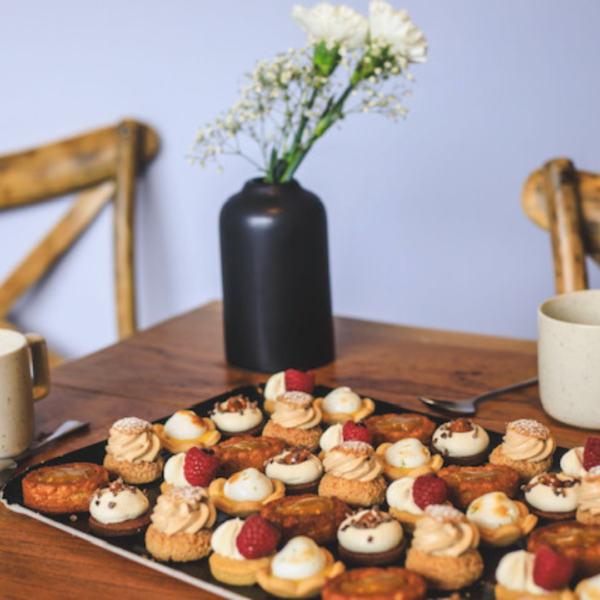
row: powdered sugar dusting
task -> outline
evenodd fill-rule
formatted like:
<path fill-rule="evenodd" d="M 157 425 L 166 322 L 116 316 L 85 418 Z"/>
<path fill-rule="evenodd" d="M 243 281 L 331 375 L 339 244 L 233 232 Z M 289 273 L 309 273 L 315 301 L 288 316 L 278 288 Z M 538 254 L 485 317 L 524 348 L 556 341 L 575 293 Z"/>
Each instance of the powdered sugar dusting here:
<path fill-rule="evenodd" d="M 187 487 L 177 486 L 169 489 L 164 493 L 165 497 L 172 501 L 177 503 L 198 504 L 208 497 L 206 491 L 200 487 Z"/>
<path fill-rule="evenodd" d="M 140 433 L 152 429 L 152 424 L 145 420 L 135 417 L 126 417 L 115 422 L 111 428 L 121 433 L 130 434 Z"/>
<path fill-rule="evenodd" d="M 290 391 L 281 395 L 277 400 L 286 404 L 289 404 L 300 407 L 305 407 L 311 404 L 313 400 L 313 396 L 307 393 L 299 391 Z"/>
<path fill-rule="evenodd" d="M 543 440 L 549 439 L 550 435 L 550 430 L 544 425 L 536 420 L 528 419 L 520 419 L 507 424 L 507 428 L 519 434 Z"/>
<path fill-rule="evenodd" d="M 341 452 L 345 454 L 366 455 L 373 454 L 374 451 L 371 445 L 370 445 L 365 442 L 354 440 L 343 442 L 337 446 L 333 447 L 331 451 L 337 451 Z"/>
<path fill-rule="evenodd" d="M 439 521 L 461 522 L 465 520 L 465 516 L 460 511 L 453 507 L 448 505 L 430 505 L 425 508 L 425 514 Z"/>

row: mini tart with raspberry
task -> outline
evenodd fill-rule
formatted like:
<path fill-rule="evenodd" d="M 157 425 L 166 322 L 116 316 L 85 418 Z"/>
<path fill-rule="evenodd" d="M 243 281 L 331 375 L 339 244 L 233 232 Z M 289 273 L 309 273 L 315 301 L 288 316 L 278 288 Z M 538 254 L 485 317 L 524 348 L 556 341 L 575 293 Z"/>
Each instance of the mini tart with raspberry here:
<path fill-rule="evenodd" d="M 327 582 L 345 571 L 344 563 L 335 560 L 331 553 L 327 550 L 318 546 L 311 538 L 302 536 L 291 539 L 275 556 L 268 567 L 257 571 L 257 581 L 260 587 L 268 593 L 281 598 L 310 598 L 318 595 Z"/>
<path fill-rule="evenodd" d="M 267 414 L 272 414 L 275 410 L 277 402 L 280 396 L 290 391 L 301 391 L 312 395 L 315 384 L 315 378 L 314 373 L 310 371 L 306 372 L 293 369 L 290 369 L 276 373 L 269 378 L 264 388 L 264 409 Z"/>
<path fill-rule="evenodd" d="M 315 400 L 315 405 L 321 410 L 323 417 L 323 421 L 326 425 L 343 424 L 350 420 L 357 422 L 370 416 L 375 411 L 375 405 L 372 399 L 366 397 L 362 398 L 348 387 L 338 387 L 324 397 Z"/>
<path fill-rule="evenodd" d="M 377 508 L 370 508 L 361 510 L 346 518 L 340 526 L 337 533 L 338 543 L 338 553 L 343 563 L 366 566 L 380 566 L 398 563 L 406 548 L 406 540 L 404 536 L 402 527 L 398 521 L 388 513 L 381 511 Z"/>
<path fill-rule="evenodd" d="M 527 551 L 534 553 L 542 546 L 547 546 L 556 552 L 572 559 L 575 567 L 575 578 L 578 579 L 592 576 L 600 572 L 600 525 L 588 525 L 574 521 L 561 521 L 537 528 L 530 535 L 527 542 Z"/>
<path fill-rule="evenodd" d="M 466 512 L 466 517 L 478 527 L 482 544 L 494 547 L 505 547 L 513 544 L 530 533 L 536 525 L 538 520 L 536 516 L 531 514 L 523 503 L 509 499 L 503 492 L 492 492 L 479 497 L 470 504 Z"/>
<path fill-rule="evenodd" d="M 249 468 L 235 474 L 228 479 L 220 478 L 211 482 L 208 488 L 208 494 L 217 508 L 230 516 L 245 517 L 260 511 L 265 504 L 283 497 L 285 493 L 285 485 L 279 481 L 268 477 L 254 468 Z"/>
<path fill-rule="evenodd" d="M 529 481 L 523 488 L 525 501 L 532 512 L 540 518 L 546 521 L 552 521 L 569 520 L 575 518 L 581 484 L 580 480 L 561 473 L 542 473 Z"/>
<path fill-rule="evenodd" d="M 401 413 L 399 414 L 389 414 L 372 416 L 365 420 L 367 427 L 373 435 L 373 445 L 378 446 L 384 443 L 394 443 L 402 439 L 409 438 L 416 438 L 424 445 L 429 445 L 434 431 L 437 425 L 425 416 L 417 413 Z"/>
<path fill-rule="evenodd" d="M 255 401 L 251 401 L 243 395 L 238 395 L 229 398 L 225 401 L 216 404 L 210 415 L 210 419 L 216 426 L 224 438 L 236 436 L 248 436 L 259 435 L 263 425 L 263 416 Z"/>
<path fill-rule="evenodd" d="M 29 472 L 22 481 L 23 500 L 26 507 L 40 512 L 53 514 L 83 512 L 88 511 L 91 498 L 97 489 L 108 485 L 109 477 L 108 471 L 104 467 L 91 463 L 80 462 L 53 466 L 42 467 Z"/>
<path fill-rule="evenodd" d="M 285 485 L 286 495 L 298 495 L 317 492 L 320 479 L 323 473 L 323 467 L 320 459 L 313 455 L 305 448 L 299 447 L 284 451 L 267 462 L 265 473 L 269 478 L 281 481 Z"/>
<path fill-rule="evenodd" d="M 337 498 L 305 494 L 307 495 L 284 497 L 262 506 L 261 515 L 276 526 L 281 532 L 284 540 L 303 535 L 311 538 L 319 544 L 329 544 L 335 542 L 338 528 L 351 511 L 348 505 Z"/>
<path fill-rule="evenodd" d="M 518 472 L 522 483 L 526 483 L 534 477 L 549 470 L 552 465 L 554 452 L 556 448 L 556 443 L 548 428 L 537 421 L 528 419 L 521 419 L 508 423 L 502 444 L 496 447 L 490 455 L 489 460 L 490 464 L 507 466 Z"/>
<path fill-rule="evenodd" d="M 220 440 L 221 436 L 220 432 L 216 430 L 215 424 L 208 418 L 199 417 L 197 414 L 190 410 L 180 410 L 175 413 L 168 419 L 164 425 L 158 423 L 154 425 L 154 430 L 159 437 L 163 447 L 173 454 L 184 452 L 193 447 L 201 448 L 213 446 Z"/>
<path fill-rule="evenodd" d="M 279 439 L 266 437 L 239 436 L 221 442 L 214 447 L 215 454 L 220 457 L 222 462 L 221 469 L 222 476 L 228 477 L 239 471 L 249 468 L 254 468 L 264 473 L 266 462 L 283 451 L 287 445 L 285 441 Z"/>
<path fill-rule="evenodd" d="M 427 596 L 427 585 L 421 576 L 405 568 L 392 566 L 385 568 L 364 568 L 348 571 L 329 581 L 322 591 L 322 600 L 425 600 Z"/>
<path fill-rule="evenodd" d="M 376 454 L 382 461 L 384 474 L 388 480 L 396 480 L 405 477 L 409 477 L 416 478 L 422 475 L 433 474 L 440 470 L 443 465 L 443 458 L 438 454 L 431 455 L 429 449 L 425 446 L 416 438 L 406 438 L 392 444 L 388 443 L 381 444 L 376 450 Z"/>
<path fill-rule="evenodd" d="M 489 452 L 490 441 L 488 433 L 481 427 L 468 418 L 462 417 L 443 424 L 435 430 L 432 439 L 432 447 L 433 451 L 443 456 L 445 463 L 449 465 L 470 466 L 475 466 L 486 462 Z"/>
<path fill-rule="evenodd" d="M 450 502 L 459 509 L 466 509 L 477 498 L 491 492 L 502 492 L 511 499 L 516 498 L 519 492 L 519 474 L 513 469 L 507 466 L 487 464 L 483 466 L 470 467 L 450 466 L 440 470 L 436 475 L 446 481 L 448 488 Z"/>

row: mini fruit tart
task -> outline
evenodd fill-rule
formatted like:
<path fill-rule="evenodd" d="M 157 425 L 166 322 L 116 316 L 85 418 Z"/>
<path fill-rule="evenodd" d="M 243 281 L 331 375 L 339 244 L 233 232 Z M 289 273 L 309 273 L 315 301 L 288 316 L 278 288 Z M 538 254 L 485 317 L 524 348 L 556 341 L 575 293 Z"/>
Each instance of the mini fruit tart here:
<path fill-rule="evenodd" d="M 600 525 L 600 467 L 592 467 L 582 480 L 578 495 L 576 517 L 577 521 L 585 524 Z"/>
<path fill-rule="evenodd" d="M 91 463 L 78 462 L 38 468 L 29 472 L 22 481 L 23 502 L 27 507 L 40 512 L 55 514 L 74 512 L 88 512 L 90 500 L 96 490 L 108 485 L 109 479 L 108 471 L 104 467 Z"/>
<path fill-rule="evenodd" d="M 209 559 L 209 564 L 212 575 L 219 581 L 233 586 L 248 586 L 253 585 L 257 582 L 256 575 L 257 571 L 270 565 L 281 536 L 280 532 L 271 524 L 258 514 L 254 514 L 245 521 L 238 518 L 227 520 L 214 531 L 211 540 L 212 553 Z"/>
<path fill-rule="evenodd" d="M 344 563 L 349 564 L 368 566 L 380 566 L 398 563 L 406 548 L 406 542 L 401 524 L 388 513 L 381 511 L 377 508 L 361 510 L 346 518 L 339 527 L 337 534 L 339 556 Z"/>
<path fill-rule="evenodd" d="M 528 419 L 521 419 L 509 423 L 502 444 L 496 447 L 490 455 L 489 460 L 491 464 L 511 467 L 518 472 L 522 482 L 526 483 L 536 475 L 548 471 L 552 464 L 556 444 L 548 428 L 537 421 Z"/>
<path fill-rule="evenodd" d="M 343 442 L 348 441 L 357 441 L 364 442 L 370 445 L 373 445 L 373 437 L 366 425 L 364 421 L 355 422 L 350 420 L 343 424 L 337 424 L 329 426 L 327 430 L 322 435 L 319 442 L 321 448 L 321 452 L 318 457 L 323 460 L 326 453 Z"/>
<path fill-rule="evenodd" d="M 302 392 L 287 392 L 278 398 L 275 410 L 263 430 L 263 435 L 285 441 L 289 445 L 306 447 L 312 452 L 318 448 L 320 439 L 323 432 L 320 426 L 322 419 L 321 410 L 314 404 L 312 395 Z"/>
<path fill-rule="evenodd" d="M 155 424 L 154 428 L 161 441 L 163 447 L 173 454 L 184 452 L 193 447 L 201 448 L 215 445 L 221 439 L 221 434 L 217 431 L 214 423 L 208 418 L 202 418 L 192 411 L 188 410 L 180 410 L 173 414 L 164 424 Z"/>
<path fill-rule="evenodd" d="M 209 496 L 218 509 L 231 516 L 246 517 L 261 510 L 262 506 L 285 495 L 285 485 L 277 480 L 272 480 L 255 468 L 249 468 L 235 474 L 228 479 L 220 478 L 211 482 L 208 489 Z"/>
<path fill-rule="evenodd" d="M 214 408 L 210 414 L 210 418 L 224 437 L 259 435 L 263 424 L 263 416 L 256 402 L 252 402 L 241 394 L 230 398 L 224 402 L 216 403 Z"/>
<path fill-rule="evenodd" d="M 150 523 L 149 501 L 145 494 L 137 488 L 127 485 L 119 478 L 107 487 L 96 491 L 90 502 L 89 510 L 90 514 L 89 523 L 92 532 L 103 537 L 121 537 L 139 534 L 144 532 Z"/>
<path fill-rule="evenodd" d="M 383 503 L 385 498 L 386 486 L 381 462 L 370 445 L 364 442 L 354 441 L 347 441 L 337 446 L 327 453 L 324 459 L 323 464 L 326 473 L 321 480 L 318 491 L 319 495 L 338 498 L 351 506 L 365 507 Z"/>
<path fill-rule="evenodd" d="M 587 439 L 584 447 L 577 447 L 570 450 L 564 454 L 560 461 L 560 467 L 565 474 L 576 478 L 582 479 L 588 472 L 592 468 L 600 465 L 600 438 L 591 436 Z"/>
<path fill-rule="evenodd" d="M 531 511 L 540 518 L 548 521 L 567 520 L 575 518 L 576 511 L 581 487 L 581 483 L 579 479 L 567 476 L 566 474 L 542 473 L 523 486 L 524 498 Z"/>
<path fill-rule="evenodd" d="M 161 443 L 150 422 L 134 417 L 128 417 L 115 422 L 110 429 L 104 465 L 110 473 L 122 478 L 126 483 L 137 484 L 149 483 L 161 477 L 164 461 L 160 455 Z"/>
<path fill-rule="evenodd" d="M 275 555 L 269 567 L 257 571 L 257 580 L 260 587 L 268 593 L 281 598 L 308 598 L 319 595 L 320 591 L 328 581 L 344 572 L 345 568 L 343 563 L 335 560 L 329 551 L 318 546 L 311 538 L 300 536 L 289 541 L 280 552 Z"/>
<path fill-rule="evenodd" d="M 394 481 L 388 488 L 386 494 L 386 500 L 389 506 L 390 514 L 400 522 L 405 531 L 412 533 L 417 522 L 421 517 L 425 508 L 430 505 L 450 505 L 447 501 L 448 493 L 447 486 L 444 480 L 432 475 L 424 475 L 417 478 L 407 477 Z"/>
<path fill-rule="evenodd" d="M 163 476 L 164 480 L 160 487 L 163 494 L 168 489 L 175 486 L 186 487 L 207 487 L 216 476 L 221 466 L 221 459 L 216 455 L 212 449 L 201 449 L 194 447 L 187 452 L 178 453 L 167 460 L 165 464 Z"/>
<path fill-rule="evenodd" d="M 285 485 L 286 495 L 297 495 L 317 492 L 320 479 L 323 473 L 323 466 L 320 459 L 310 453 L 308 449 L 300 447 L 282 451 L 282 453 L 274 457 L 267 462 L 265 473 L 267 477 L 281 481 Z"/>
<path fill-rule="evenodd" d="M 265 472 L 265 465 L 268 460 L 279 454 L 285 449 L 287 445 L 285 441 L 274 438 L 245 436 L 231 438 L 221 442 L 214 448 L 215 453 L 221 460 L 221 472 L 223 476 L 228 477 L 239 471 L 249 468 L 254 468 L 262 472 Z"/>
<path fill-rule="evenodd" d="M 596 576 L 586 579 L 578 583 L 577 587 L 575 589 L 575 596 L 580 600 L 597 600 L 600 596 L 600 575 L 596 575 Z"/>
<path fill-rule="evenodd" d="M 475 466 L 486 462 L 489 452 L 490 439 L 487 431 L 467 418 L 458 418 L 442 425 L 435 430 L 432 439 L 432 445 L 433 451 L 442 455 L 446 464 L 455 464 L 461 466 Z"/>
<path fill-rule="evenodd" d="M 347 504 L 334 497 L 331 498 L 312 494 L 280 498 L 264 505 L 261 510 L 261 515 L 276 526 L 285 540 L 304 535 L 311 538 L 318 544 L 330 544 L 335 542 L 338 527 L 351 512 Z"/>
<path fill-rule="evenodd" d="M 422 517 L 417 521 L 411 547 L 407 554 L 405 566 L 421 575 L 432 588 L 446 590 L 454 590 L 471 585 L 483 575 L 483 560 L 477 549 L 479 542 L 479 532 L 476 526 L 457 510 L 447 505 L 431 505 L 426 508 Z"/>
<path fill-rule="evenodd" d="M 415 438 L 406 438 L 392 444 L 386 443 L 379 446 L 376 451 L 382 462 L 384 475 L 390 480 L 394 480 L 406 477 L 411 477 L 415 478 L 423 475 L 435 473 L 441 469 L 443 465 L 443 458 L 438 453 L 432 456 L 428 448 Z"/>
<path fill-rule="evenodd" d="M 211 529 L 215 522 L 217 513 L 215 507 L 208 497 L 204 489 L 197 487 L 174 487 L 158 497 L 157 503 L 151 516 L 151 523 L 146 532 L 145 538 L 146 548 L 150 554 L 159 560 L 164 561 L 186 562 L 198 560 L 210 554 Z"/>
<path fill-rule="evenodd" d="M 394 443 L 402 439 L 409 438 L 416 438 L 423 444 L 429 446 L 433 433 L 436 428 L 436 424 L 424 415 L 413 413 L 402 413 L 400 414 L 388 414 L 370 417 L 365 421 L 368 429 L 372 432 L 374 445 L 378 446 L 384 443 Z"/>
<path fill-rule="evenodd" d="M 274 412 L 279 397 L 290 391 L 301 391 L 312 395 L 315 385 L 315 380 L 314 373 L 310 371 L 305 372 L 293 369 L 279 372 L 271 376 L 267 382 L 264 389 L 264 409 L 266 413 L 271 414 Z"/>
<path fill-rule="evenodd" d="M 328 582 L 322 591 L 322 600 L 425 600 L 427 596 L 427 585 L 421 576 L 409 570 L 399 567 L 390 567 L 386 568 L 370 568 L 354 569 L 343 574 Z"/>
<path fill-rule="evenodd" d="M 437 475 L 447 483 L 450 502 L 459 509 L 466 509 L 477 498 L 491 492 L 503 492 L 511 499 L 516 498 L 519 492 L 519 474 L 513 469 L 507 466 L 486 464 L 482 466 L 470 467 L 451 466 L 441 469 Z"/>
<path fill-rule="evenodd" d="M 369 398 L 362 398 L 348 387 L 339 387 L 332 391 L 323 398 L 316 399 L 315 404 L 321 409 L 323 416 L 323 422 L 328 425 L 332 425 L 338 423 L 343 424 L 350 420 L 357 422 L 370 416 L 375 411 L 375 403 Z"/>
<path fill-rule="evenodd" d="M 556 553 L 547 548 L 542 548 L 537 554 L 533 554 L 523 550 L 518 550 L 504 555 L 500 561 L 496 570 L 495 599 L 500 600 L 533 600 L 538 598 L 548 600 L 575 600 L 576 596 L 568 589 L 569 581 L 573 572 L 572 562 L 567 558 Z"/>
<path fill-rule="evenodd" d="M 531 514 L 523 503 L 509 499 L 503 492 L 492 492 L 479 497 L 470 504 L 466 512 L 466 517 L 478 527 L 482 544 L 495 547 L 505 547 L 513 544 L 530 533 L 538 522 L 537 516 Z"/>

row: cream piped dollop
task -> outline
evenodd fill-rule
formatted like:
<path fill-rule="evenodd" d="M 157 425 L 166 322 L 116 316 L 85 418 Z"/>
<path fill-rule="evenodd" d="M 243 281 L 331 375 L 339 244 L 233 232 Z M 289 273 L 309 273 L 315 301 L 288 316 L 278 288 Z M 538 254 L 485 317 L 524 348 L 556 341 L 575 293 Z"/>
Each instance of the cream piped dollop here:
<path fill-rule="evenodd" d="M 321 436 L 319 444 L 322 450 L 326 453 L 343 442 L 343 424 L 336 424 L 327 428 Z"/>
<path fill-rule="evenodd" d="M 311 429 L 319 425 L 322 419 L 322 412 L 314 405 L 312 396 L 303 392 L 293 392 L 287 392 L 278 398 L 274 412 L 271 417 L 273 423 L 285 428 Z"/>
<path fill-rule="evenodd" d="M 596 575 L 588 579 L 583 580 L 578 584 L 576 590 L 578 600 L 600 600 L 600 575 Z"/>
<path fill-rule="evenodd" d="M 332 414 L 340 413 L 345 414 L 351 414 L 356 412 L 361 409 L 362 405 L 361 397 L 349 388 L 344 386 L 335 389 L 325 396 L 322 404 L 323 408 L 327 413 Z"/>
<path fill-rule="evenodd" d="M 503 455 L 512 460 L 525 460 L 533 462 L 539 462 L 544 460 L 551 456 L 555 449 L 555 442 L 547 428 L 539 422 L 525 419 L 521 419 L 508 424 L 506 434 L 503 439 L 502 448 Z"/>
<path fill-rule="evenodd" d="M 224 485 L 223 492 L 226 497 L 232 500 L 240 502 L 245 501 L 262 501 L 273 493 L 273 485 L 270 479 L 255 468 L 248 468 L 236 473 L 227 480 Z"/>
<path fill-rule="evenodd" d="M 544 473 L 531 479 L 529 483 L 524 486 L 524 496 L 528 504 L 536 509 L 547 512 L 557 512 L 561 513 L 575 511 L 577 507 L 580 490 L 581 489 L 580 480 L 563 474 L 548 473 Z"/>
<path fill-rule="evenodd" d="M 110 430 L 106 450 L 107 454 L 111 454 L 117 461 L 125 461 L 137 464 L 144 462 L 153 462 L 157 457 L 161 447 L 160 439 L 155 433 L 151 423 L 135 417 L 128 417 L 115 422 Z"/>
<path fill-rule="evenodd" d="M 422 517 L 416 521 L 412 547 L 424 553 L 439 556 L 448 556 L 457 557 L 478 546 L 479 542 L 479 535 L 475 526 L 469 522 L 463 514 L 451 507 L 444 505 L 431 505 L 426 507 Z"/>
<path fill-rule="evenodd" d="M 111 484 L 108 488 L 104 488 L 96 491 L 91 500 L 89 509 L 91 516 L 99 522 L 105 524 L 114 524 L 136 519 L 143 515 L 149 509 L 149 501 L 142 491 L 135 487 L 126 485 L 119 479 Z"/>
<path fill-rule="evenodd" d="M 386 501 L 390 507 L 402 512 L 406 512 L 415 515 L 420 515 L 424 511 L 414 502 L 413 489 L 415 479 L 411 477 L 405 477 L 394 481 L 387 489 L 386 496 Z"/>
<path fill-rule="evenodd" d="M 509 524 L 515 523 L 519 520 L 520 514 L 518 506 L 503 492 L 490 492 L 475 499 L 468 507 L 466 513 L 467 518 L 483 529 L 494 529 Z"/>
<path fill-rule="evenodd" d="M 331 451 L 327 453 L 323 461 L 323 465 L 327 473 L 344 479 L 364 482 L 371 481 L 381 475 L 383 468 L 379 459 L 375 454 L 371 446 L 365 443 L 356 441 L 348 441 L 334 447 Z"/>
<path fill-rule="evenodd" d="M 281 371 L 272 375 L 267 382 L 263 393 L 265 400 L 273 402 L 277 401 L 278 397 L 282 395 L 286 392 L 285 379 L 285 372 Z"/>
<path fill-rule="evenodd" d="M 517 592 L 543 595 L 547 594 L 546 590 L 536 585 L 533 580 L 534 555 L 524 550 L 518 550 L 507 554 L 503 556 L 498 565 L 496 572 L 496 579 L 499 584 L 509 590 Z"/>
<path fill-rule="evenodd" d="M 323 466 L 319 458 L 301 449 L 293 449 L 291 450 L 286 450 L 268 461 L 265 471 L 266 476 L 272 479 L 276 479 L 287 485 L 296 485 L 314 482 L 321 477 L 323 470 Z"/>
<path fill-rule="evenodd" d="M 560 461 L 560 466 L 563 472 L 567 475 L 581 479 L 587 474 L 587 470 L 583 467 L 583 461 L 584 447 L 574 447 L 563 455 Z"/>
<path fill-rule="evenodd" d="M 237 538 L 245 521 L 239 518 L 235 518 L 226 521 L 216 528 L 211 537 L 211 546 L 214 552 L 229 559 L 242 561 L 247 559 L 239 552 L 237 545 Z"/>
<path fill-rule="evenodd" d="M 427 465 L 431 457 L 429 449 L 422 444 L 417 438 L 405 438 L 393 444 L 386 450 L 384 454 L 386 462 L 394 467 L 403 468 L 414 468 Z"/>
<path fill-rule="evenodd" d="M 195 487 L 172 487 L 159 497 L 151 517 L 152 523 L 156 529 L 169 536 L 180 534 L 194 534 L 204 528 L 208 529 L 214 524 L 216 517 L 216 510 L 203 488 Z"/>
<path fill-rule="evenodd" d="M 300 536 L 292 539 L 286 544 L 282 550 L 275 555 L 271 564 L 271 568 L 273 575 L 282 579 L 291 580 L 300 580 L 315 576 L 324 570 L 327 564 L 327 559 L 322 549 L 310 538 L 304 536 Z"/>
<path fill-rule="evenodd" d="M 459 458 L 474 456 L 483 452 L 489 447 L 489 436 L 486 430 L 473 422 L 469 418 L 460 420 L 472 428 L 466 431 L 453 431 L 453 422 L 445 423 L 436 429 L 432 438 L 432 444 L 437 451 L 444 456 Z"/>
<path fill-rule="evenodd" d="M 579 491 L 578 504 L 578 511 L 589 513 L 593 517 L 600 515 L 600 467 L 593 467 L 582 480 Z"/>
<path fill-rule="evenodd" d="M 170 438 L 178 440 L 190 440 L 200 438 L 206 432 L 207 428 L 202 418 L 190 410 L 180 410 L 175 413 L 165 422 L 164 429 L 164 433 Z"/>
<path fill-rule="evenodd" d="M 171 456 L 166 462 L 164 468 L 163 476 L 166 483 L 175 486 L 192 487 L 185 477 L 184 466 L 186 455 L 185 451 Z"/>
<path fill-rule="evenodd" d="M 337 537 L 341 546 L 353 552 L 370 554 L 375 553 L 386 552 L 399 546 L 403 538 L 402 526 L 390 515 L 373 508 L 360 511 L 346 518 L 338 528 Z"/>

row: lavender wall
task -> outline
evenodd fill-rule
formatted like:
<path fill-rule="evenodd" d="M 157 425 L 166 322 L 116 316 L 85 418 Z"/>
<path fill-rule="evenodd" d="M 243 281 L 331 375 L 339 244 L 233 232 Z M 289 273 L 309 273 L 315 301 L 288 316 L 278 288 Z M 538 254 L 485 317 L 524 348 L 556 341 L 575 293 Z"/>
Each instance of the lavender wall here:
<path fill-rule="evenodd" d="M 357 116 L 320 142 L 299 173 L 299 180 L 325 200 L 329 216 L 334 307 L 337 314 L 407 324 L 531 338 L 536 336 L 536 305 L 553 292 L 549 239 L 520 212 L 519 192 L 526 175 L 548 158 L 566 154 L 583 169 L 600 170 L 597 65 L 600 54 L 600 5 L 590 0 L 508 0 L 493 3 L 476 0 L 393 0 L 396 7 L 405 7 L 430 40 L 430 63 L 412 69 L 417 79 L 407 121 L 394 126 L 377 116 Z M 244 164 L 230 160 L 223 176 L 189 167 L 184 159 L 197 127 L 236 100 L 236 83 L 241 73 L 252 69 L 255 60 L 304 42 L 304 36 L 290 18 L 292 2 L 277 0 L 172 0 L 2 1 L 0 27 L 2 94 L 0 117 L 0 153 L 12 151 L 133 116 L 154 125 L 162 139 L 162 152 L 141 186 L 138 219 L 138 273 L 141 325 L 147 326 L 221 295 L 216 218 L 223 200 L 255 173 Z M 115 340 L 109 236 L 111 217 L 107 212 L 52 275 L 17 311 L 22 325 L 44 333 L 62 352 L 75 357 Z M 7 214 L 0 219 L 0 275 L 4 275 L 67 205 L 59 203 Z M 355 0 L 347 3 L 366 13 L 368 2 Z M 600 285 L 597 271 L 591 282 Z"/>

